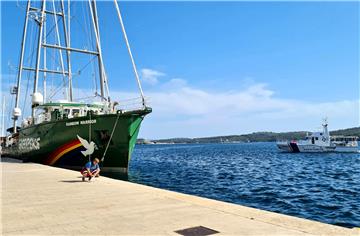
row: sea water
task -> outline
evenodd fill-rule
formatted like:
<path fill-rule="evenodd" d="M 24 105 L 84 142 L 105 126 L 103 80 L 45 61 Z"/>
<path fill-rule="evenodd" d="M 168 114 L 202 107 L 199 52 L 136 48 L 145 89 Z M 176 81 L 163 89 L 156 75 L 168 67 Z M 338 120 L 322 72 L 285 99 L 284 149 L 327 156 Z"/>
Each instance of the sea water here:
<path fill-rule="evenodd" d="M 137 145 L 133 154 L 130 166 L 128 180 L 133 182 L 175 191 L 271 211 L 347 227 L 360 227 L 360 153 L 354 153 L 283 153 L 278 151 L 275 143 L 238 143 L 236 144 L 202 144 L 160 145 Z"/>

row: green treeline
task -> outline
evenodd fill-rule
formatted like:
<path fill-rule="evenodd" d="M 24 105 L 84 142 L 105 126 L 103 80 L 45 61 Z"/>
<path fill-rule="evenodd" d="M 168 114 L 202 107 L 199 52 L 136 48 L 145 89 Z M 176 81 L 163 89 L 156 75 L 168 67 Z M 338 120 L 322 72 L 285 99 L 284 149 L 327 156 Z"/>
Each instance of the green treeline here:
<path fill-rule="evenodd" d="M 151 140 L 139 139 L 138 142 L 139 144 L 154 143 L 222 143 L 245 142 L 270 142 L 280 140 L 297 140 L 304 139 L 307 133 L 306 131 L 298 131 L 296 132 L 283 132 L 279 133 L 273 132 L 256 132 L 248 134 L 239 135 L 217 136 L 213 137 L 191 138 L 171 138 L 167 139 Z M 343 130 L 330 131 L 330 135 L 336 135 L 355 136 L 360 137 L 360 127 L 353 127 L 355 128 L 341 129 Z"/>

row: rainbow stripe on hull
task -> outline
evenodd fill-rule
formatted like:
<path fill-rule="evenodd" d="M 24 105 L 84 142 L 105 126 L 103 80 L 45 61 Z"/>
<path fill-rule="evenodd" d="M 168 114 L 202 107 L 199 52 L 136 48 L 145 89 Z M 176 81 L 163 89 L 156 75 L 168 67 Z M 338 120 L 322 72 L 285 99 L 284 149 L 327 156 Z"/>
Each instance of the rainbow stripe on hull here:
<path fill-rule="evenodd" d="M 63 156 L 73 150 L 82 146 L 82 145 L 78 139 L 77 139 L 63 145 L 50 154 L 49 158 L 45 159 L 44 164 L 49 165 L 53 165 Z"/>
<path fill-rule="evenodd" d="M 151 112 L 151 110 L 141 110 L 118 114 L 96 115 L 66 119 L 42 123 L 23 129 L 19 131 L 19 144 L 12 147 L 6 152 L 12 157 L 21 159 L 24 161 L 34 162 L 54 166 L 75 169 L 81 169 L 90 158 L 102 158 L 108 144 L 108 148 L 104 160 L 101 164 L 103 170 L 116 171 L 120 170 L 127 172 L 128 166 L 137 138 L 141 123 L 145 115 Z M 87 150 L 81 142 L 78 137 L 84 140 L 94 142 L 96 147 L 91 155 L 84 156 L 82 152 Z M 110 139 L 111 134 L 114 129 L 112 138 Z"/>

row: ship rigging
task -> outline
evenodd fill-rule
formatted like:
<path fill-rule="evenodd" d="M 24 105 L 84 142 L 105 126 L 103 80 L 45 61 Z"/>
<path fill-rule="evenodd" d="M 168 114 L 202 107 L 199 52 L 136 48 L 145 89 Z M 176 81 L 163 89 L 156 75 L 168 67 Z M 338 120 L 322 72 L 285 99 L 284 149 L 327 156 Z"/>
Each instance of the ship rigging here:
<path fill-rule="evenodd" d="M 104 160 L 103 166 L 110 170 L 127 169 L 128 163 L 135 144 L 140 125 L 145 115 L 151 112 L 151 108 L 147 106 L 137 70 L 118 3 L 114 0 L 114 7 L 117 16 L 140 96 L 129 100 L 130 108 L 126 108 L 125 99 L 121 103 L 122 107 L 110 98 L 109 82 L 104 63 L 97 4 L 95 0 L 79 2 L 44 0 L 40 2 L 28 0 L 25 15 L 16 85 L 11 91 L 15 96 L 15 104 L 12 114 L 13 124 L 3 152 L 10 156 L 22 159 L 26 161 L 31 161 L 68 168 L 76 168 L 82 165 L 85 160 L 91 157 L 97 157 Z M 76 48 L 72 31 L 79 31 L 72 25 L 74 20 L 83 26 L 77 17 L 78 13 L 75 6 L 82 7 L 83 13 L 83 21 L 87 27 L 83 27 L 85 39 L 76 41 L 82 43 L 87 41 L 88 45 Z M 74 89 L 74 81 L 79 81 L 80 74 L 88 80 L 92 76 L 94 92 L 92 96 L 78 97 L 82 90 L 78 87 Z M 97 148 L 90 154 L 84 157 L 76 157 L 81 153 L 85 153 L 81 140 L 85 139 L 95 143 Z M 31 116 L 24 118 L 31 77 L 33 78 L 30 110 Z M 83 72 L 89 65 L 93 65 L 93 71 L 84 75 Z M 26 88 L 22 91 L 23 75 L 27 75 Z M 83 64 L 78 70 L 74 70 L 76 63 Z M 63 98 L 59 99 L 59 91 L 63 91 Z M 21 116 L 23 121 L 19 128 L 18 121 Z M 80 59 L 79 55 L 85 55 L 87 59 Z M 20 108 L 20 101 L 23 101 L 23 109 Z M 90 84 L 81 80 L 82 85 Z"/>

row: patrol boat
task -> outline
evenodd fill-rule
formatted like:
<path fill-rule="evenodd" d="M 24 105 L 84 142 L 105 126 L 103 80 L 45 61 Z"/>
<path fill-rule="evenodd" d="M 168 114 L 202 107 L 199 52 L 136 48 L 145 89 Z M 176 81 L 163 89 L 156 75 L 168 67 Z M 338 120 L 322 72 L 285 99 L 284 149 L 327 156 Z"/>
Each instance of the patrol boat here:
<path fill-rule="evenodd" d="M 16 87 L 12 87 L 12 93 L 15 97 L 15 104 L 12 115 L 13 125 L 9 129 L 2 152 L 3 155 L 21 159 L 25 161 L 73 169 L 78 169 L 91 159 L 97 157 L 102 161 L 102 171 L 127 172 L 130 158 L 135 146 L 141 123 L 146 115 L 153 111 L 147 105 L 145 100 L 136 66 L 132 55 L 118 3 L 114 1 L 115 8 L 134 73 L 140 96 L 129 100 L 132 105 L 127 107 L 125 99 L 117 102 L 110 99 L 109 84 L 103 61 L 96 1 L 92 0 L 80 2 L 76 1 L 74 5 L 68 1 L 27 1 Z M 96 84 L 96 90 L 92 96 L 84 99 L 75 99 L 76 94 L 80 89 L 73 89 L 74 77 L 81 75 L 80 71 L 74 73 L 74 61 L 79 60 L 79 55 L 86 55 L 94 66 L 94 70 L 98 75 L 91 74 Z M 71 46 L 70 28 L 73 18 L 71 9 L 80 4 L 86 9 L 89 38 L 94 40 L 90 46 L 76 48 Z M 23 117 L 20 106 L 26 103 L 30 86 L 32 86 L 31 103 L 28 107 L 30 117 Z M 45 94 L 62 90 L 65 99 L 55 100 L 53 96 Z M 51 79 L 59 81 L 60 86 L 48 88 Z M 25 49 L 32 45 L 35 46 L 32 53 Z M 28 82 L 23 81 L 23 76 L 27 76 Z M 22 118 L 21 126 L 16 122 Z M 92 78 L 85 78 L 91 83 Z M 61 64 L 56 67 L 55 62 Z M 23 91 L 24 83 L 27 87 Z"/>
<path fill-rule="evenodd" d="M 277 147 L 281 150 L 287 152 L 359 152 L 357 139 L 359 138 L 355 136 L 330 136 L 328 129 L 328 124 L 326 118 L 322 124 L 323 130 L 320 132 L 314 132 L 306 136 L 305 140 L 295 141 L 296 140 L 290 141 L 277 141 Z"/>

